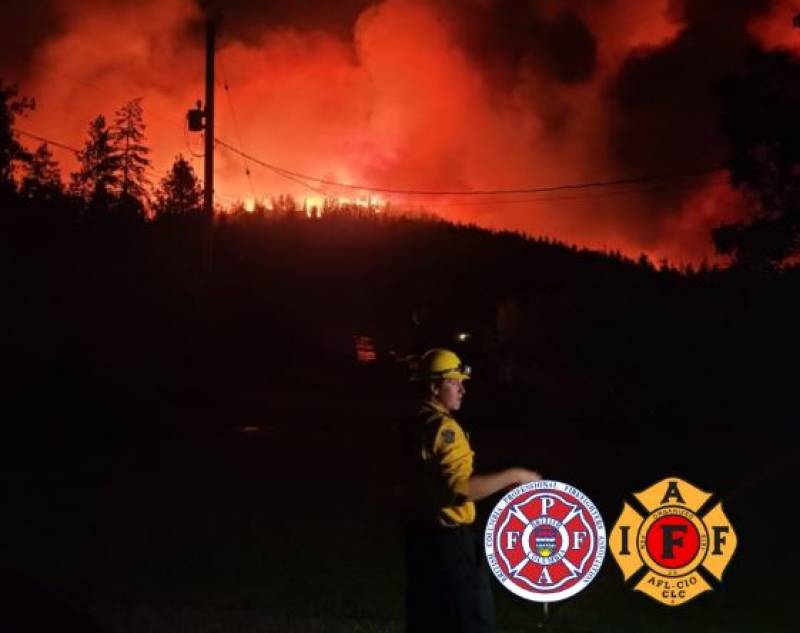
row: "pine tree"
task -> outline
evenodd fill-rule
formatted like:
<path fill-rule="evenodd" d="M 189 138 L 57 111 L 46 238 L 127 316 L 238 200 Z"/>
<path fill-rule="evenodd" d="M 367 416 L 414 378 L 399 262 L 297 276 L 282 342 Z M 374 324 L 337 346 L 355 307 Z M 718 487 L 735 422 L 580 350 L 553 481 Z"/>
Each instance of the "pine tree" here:
<path fill-rule="evenodd" d="M 26 169 L 26 174 L 21 185 L 21 193 L 24 198 L 33 202 L 50 203 L 60 198 L 63 194 L 63 186 L 59 167 L 46 143 L 42 143 L 32 155 Z"/>
<path fill-rule="evenodd" d="M 14 126 L 16 117 L 25 115 L 27 111 L 35 108 L 35 103 L 32 99 L 24 98 L 18 98 L 18 87 L 14 85 L 5 86 L 0 79 L 0 199 L 13 195 L 16 191 L 15 174 L 20 165 L 30 160 L 30 155 L 18 141 L 14 133 Z"/>
<path fill-rule="evenodd" d="M 116 113 L 111 135 L 111 140 L 119 161 L 119 194 L 123 204 L 129 204 L 133 203 L 141 208 L 148 200 L 148 192 L 151 186 L 146 174 L 146 169 L 151 165 L 148 156 L 150 149 L 144 144 L 146 127 L 143 118 L 143 109 L 140 97 L 130 101 L 120 108 Z"/>
<path fill-rule="evenodd" d="M 177 155 L 171 168 L 156 191 L 155 211 L 158 216 L 182 215 L 186 214 L 201 213 L 203 206 L 203 192 L 197 177 L 191 165 L 182 155 Z"/>
<path fill-rule="evenodd" d="M 104 116 L 100 115 L 89 124 L 89 136 L 83 149 L 76 154 L 81 167 L 78 172 L 73 173 L 70 188 L 71 192 L 82 199 L 91 212 L 104 212 L 109 210 L 116 198 L 116 192 L 120 182 L 119 173 L 119 157 L 115 151 L 111 141 L 111 131 L 108 127 Z"/>

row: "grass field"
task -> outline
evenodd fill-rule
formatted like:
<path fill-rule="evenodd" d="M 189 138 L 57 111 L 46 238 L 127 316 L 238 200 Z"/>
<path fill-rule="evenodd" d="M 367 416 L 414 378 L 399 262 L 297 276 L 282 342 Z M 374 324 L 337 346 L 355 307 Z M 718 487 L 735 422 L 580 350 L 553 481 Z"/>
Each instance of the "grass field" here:
<path fill-rule="evenodd" d="M 288 397 L 264 410 L 263 419 L 228 419 L 217 427 L 184 424 L 131 436 L 102 452 L 88 452 L 68 469 L 38 468 L 19 462 L 7 480 L 3 546 L 5 613 L 20 630 L 131 631 L 216 631 L 403 631 L 402 517 L 397 508 L 399 450 L 393 430 L 402 418 L 388 405 L 376 400 L 356 403 L 330 395 L 325 400 Z M 798 469 L 788 446 L 778 447 L 769 439 L 740 441 L 728 436 L 722 443 L 726 466 L 702 461 L 709 442 L 699 441 L 671 454 L 650 450 L 647 437 L 615 442 L 562 429 L 543 446 L 536 427 L 494 428 L 485 423 L 474 436 L 483 464 L 524 463 L 581 488 L 597 503 L 610 530 L 626 496 L 665 475 L 677 474 L 723 495 L 723 502 L 739 536 L 739 547 L 721 587 L 680 608 L 665 608 L 627 586 L 610 555 L 594 585 L 571 600 L 553 605 L 546 620 L 540 605 L 524 602 L 496 587 L 497 613 L 502 631 L 626 632 L 697 631 L 711 632 L 788 631 L 795 555 L 780 532 L 791 525 L 788 508 Z M 492 503 L 488 501 L 481 508 L 480 526 Z M 247 425 L 260 427 L 247 433 L 236 429 Z"/>

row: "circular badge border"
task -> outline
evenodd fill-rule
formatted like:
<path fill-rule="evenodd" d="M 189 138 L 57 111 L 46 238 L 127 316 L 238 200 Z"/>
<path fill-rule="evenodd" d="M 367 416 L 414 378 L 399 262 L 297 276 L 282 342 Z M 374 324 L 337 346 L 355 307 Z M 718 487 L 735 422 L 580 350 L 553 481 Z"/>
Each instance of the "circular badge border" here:
<path fill-rule="evenodd" d="M 488 564 L 495 578 L 508 590 L 518 596 L 527 600 L 542 603 L 557 602 L 573 596 L 583 590 L 594 580 L 601 568 L 607 552 L 607 537 L 604 520 L 598 509 L 589 497 L 575 486 L 554 480 L 541 480 L 521 485 L 508 492 L 495 506 L 490 515 L 484 531 L 484 549 Z M 539 593 L 520 587 L 499 568 L 495 558 L 494 540 L 497 521 L 505 508 L 517 498 L 533 490 L 550 490 L 568 494 L 576 498 L 589 513 L 596 531 L 596 553 L 589 570 L 570 587 L 561 591 L 550 593 Z"/>

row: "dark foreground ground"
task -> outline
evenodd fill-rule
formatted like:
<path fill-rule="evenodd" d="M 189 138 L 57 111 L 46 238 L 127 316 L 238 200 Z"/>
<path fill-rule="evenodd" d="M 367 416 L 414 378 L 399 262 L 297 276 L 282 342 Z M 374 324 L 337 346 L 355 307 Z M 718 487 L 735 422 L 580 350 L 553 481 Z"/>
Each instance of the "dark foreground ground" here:
<path fill-rule="evenodd" d="M 15 438 L 16 451 L 6 463 L 2 535 L 2 631 L 216 631 L 403 631 L 403 572 L 398 433 L 404 411 L 379 370 L 353 368 L 327 381 L 265 386 L 250 409 L 206 412 L 184 405 L 134 414 L 152 418 L 135 427 L 119 422 L 132 417 L 121 402 L 108 402 L 100 410 L 72 405 L 94 417 L 91 421 L 74 419 L 59 433 L 38 434 L 34 428 Z M 538 468 L 547 476 L 577 485 L 597 503 L 610 530 L 627 496 L 666 475 L 677 475 L 721 496 L 740 543 L 721 587 L 680 608 L 665 608 L 626 586 L 610 554 L 593 586 L 574 598 L 553 606 L 546 621 L 541 606 L 519 600 L 496 586 L 497 611 L 502 631 L 790 631 L 796 573 L 793 516 L 798 460 L 790 435 L 755 420 L 751 428 L 694 431 L 690 420 L 668 428 L 631 428 L 613 438 L 589 421 L 572 427 L 541 421 L 509 424 L 486 408 L 469 407 L 469 393 L 464 419 L 472 423 L 480 467 L 512 463 Z M 483 502 L 479 528 L 494 501 Z M 475 382 L 475 402 L 481 402 L 480 383 Z"/>

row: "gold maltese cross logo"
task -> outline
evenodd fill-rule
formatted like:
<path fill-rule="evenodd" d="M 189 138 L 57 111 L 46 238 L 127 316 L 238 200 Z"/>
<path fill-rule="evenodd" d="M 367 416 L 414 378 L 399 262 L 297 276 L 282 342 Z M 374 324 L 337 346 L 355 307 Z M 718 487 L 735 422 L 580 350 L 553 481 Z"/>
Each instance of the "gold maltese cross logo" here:
<path fill-rule="evenodd" d="M 712 495 L 679 478 L 671 476 L 633 495 L 646 513 L 641 513 L 626 502 L 621 513 L 609 536 L 609 547 L 627 582 L 644 567 L 647 571 L 639 577 L 634 589 L 643 592 L 665 605 L 678 606 L 711 589 L 711 576 L 719 582 L 737 546 L 736 535 L 719 502 L 704 512 Z"/>

